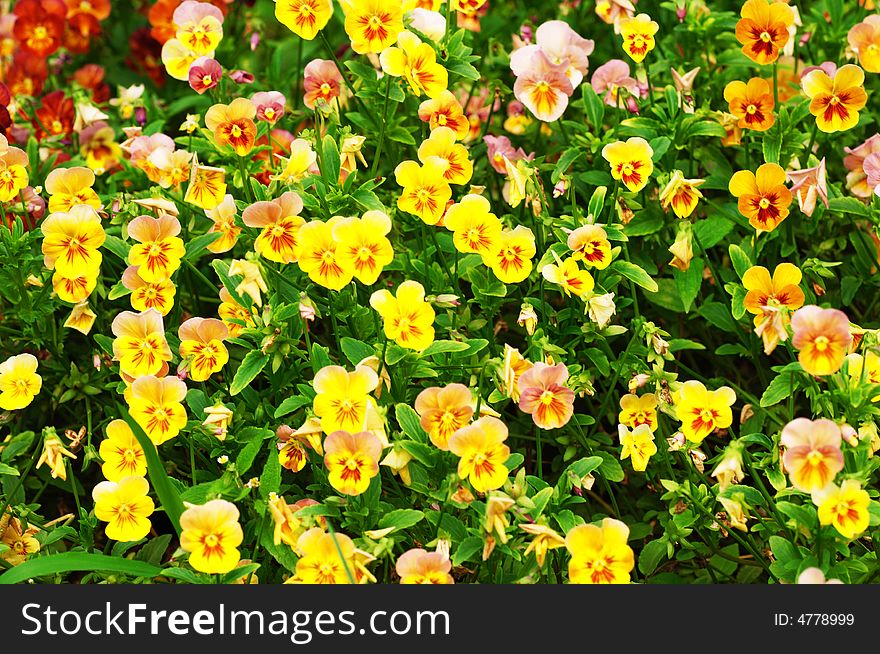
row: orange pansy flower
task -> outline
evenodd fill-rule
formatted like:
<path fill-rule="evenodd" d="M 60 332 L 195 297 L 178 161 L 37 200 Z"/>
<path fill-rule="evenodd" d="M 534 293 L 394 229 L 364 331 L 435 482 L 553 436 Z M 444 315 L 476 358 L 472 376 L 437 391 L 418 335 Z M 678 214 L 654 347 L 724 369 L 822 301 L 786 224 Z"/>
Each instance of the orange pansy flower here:
<path fill-rule="evenodd" d="M 305 221 L 300 215 L 303 208 L 302 200 L 298 194 L 289 190 L 275 200 L 257 202 L 245 209 L 242 214 L 242 220 L 247 227 L 262 229 L 254 244 L 254 250 L 270 261 L 282 263 L 291 263 L 297 260 L 296 250 L 299 244 L 297 236 Z"/>
<path fill-rule="evenodd" d="M 757 64 L 769 64 L 777 60 L 781 49 L 788 41 L 790 37 L 788 30 L 794 23 L 794 15 L 791 8 L 786 4 L 769 0 L 747 0 L 741 10 L 741 17 L 736 26 L 736 38 L 742 45 L 742 52 Z"/>
<path fill-rule="evenodd" d="M 469 423 L 475 411 L 475 404 L 471 390 L 462 384 L 454 383 L 443 387 L 432 387 L 424 390 L 417 396 L 414 407 L 420 418 L 420 423 L 423 429 L 427 432 L 432 443 L 441 450 L 448 450 L 448 440 L 456 431 Z"/>
<path fill-rule="evenodd" d="M 755 77 L 749 80 L 747 84 L 741 81 L 730 82 L 724 89 L 724 98 L 728 102 L 730 113 L 739 119 L 738 126 L 742 128 L 749 128 L 758 131 L 767 131 L 775 122 L 773 93 L 771 85 L 767 80 Z"/>
<path fill-rule="evenodd" d="M 855 65 L 849 64 L 843 66 L 836 71 L 833 80 L 823 69 L 815 69 L 806 74 L 802 80 L 802 88 L 811 101 L 810 106 L 810 113 L 816 117 L 818 128 L 827 133 L 847 130 L 857 125 L 859 121 L 859 111 L 864 108 L 867 102 L 867 95 L 863 87 L 865 78 L 863 69 Z"/>
<path fill-rule="evenodd" d="M 729 183 L 729 190 L 738 200 L 738 208 L 741 214 L 746 217 L 755 229 L 769 232 L 776 228 L 789 214 L 789 206 L 792 200 L 792 194 L 785 185 L 786 173 L 778 164 L 764 163 L 754 174 L 750 171 L 739 171 L 733 175 Z"/>
<path fill-rule="evenodd" d="M 129 251 L 129 263 L 138 267 L 138 273 L 143 280 L 149 282 L 158 282 L 168 279 L 181 266 L 181 259 L 185 253 L 184 243 L 178 236 L 182 227 L 175 216 L 166 215 L 156 218 L 144 214 L 132 220 L 128 226 L 128 235 L 138 243 Z"/>
<path fill-rule="evenodd" d="M 195 381 L 205 381 L 215 372 L 220 371 L 229 359 L 228 352 L 223 342 L 229 335 L 228 330 L 222 321 L 216 319 L 195 317 L 188 320 L 180 325 L 178 335 L 180 342 L 179 350 L 181 357 L 189 361 L 188 374 Z"/>
<path fill-rule="evenodd" d="M 219 146 L 230 145 L 239 156 L 244 156 L 250 153 L 254 146 L 257 132 L 256 124 L 253 119 L 256 115 L 256 108 L 252 102 L 246 98 L 237 98 L 228 105 L 222 104 L 214 104 L 205 115 L 205 125 L 213 132 L 215 140 Z"/>

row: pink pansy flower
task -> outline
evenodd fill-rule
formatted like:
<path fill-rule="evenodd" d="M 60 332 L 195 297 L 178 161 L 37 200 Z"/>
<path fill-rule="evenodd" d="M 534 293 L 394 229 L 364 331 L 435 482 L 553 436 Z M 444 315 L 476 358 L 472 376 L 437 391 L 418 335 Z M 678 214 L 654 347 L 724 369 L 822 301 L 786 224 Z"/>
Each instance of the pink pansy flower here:
<path fill-rule="evenodd" d="M 193 0 L 186 0 L 178 6 L 173 15 L 173 21 L 176 28 L 176 40 L 186 49 L 192 52 L 197 56 L 213 56 L 215 50 L 223 36 L 223 14 L 220 9 L 208 2 L 200 2 Z"/>
<path fill-rule="evenodd" d="M 224 17 L 222 11 L 211 3 L 194 0 L 186 0 L 179 5 L 175 10 L 172 17 L 174 24 L 179 27 L 183 27 L 190 22 L 198 23 L 208 16 L 214 17 L 218 22 L 223 23 Z"/>
<path fill-rule="evenodd" d="M 849 172 L 846 178 L 847 188 L 857 197 L 866 198 L 870 197 L 874 187 L 870 186 L 864 168 L 864 162 L 867 157 L 873 154 L 880 153 L 880 134 L 875 134 L 860 145 L 854 148 L 843 148 L 847 155 L 844 159 L 844 164 Z"/>
<path fill-rule="evenodd" d="M 600 95 L 604 93 L 604 103 L 610 106 L 618 106 L 618 96 L 621 88 L 626 90 L 631 96 L 628 100 L 638 97 L 640 93 L 638 82 L 631 75 L 628 63 L 618 59 L 613 59 L 595 69 L 591 79 L 591 84 L 596 93 Z"/>
<path fill-rule="evenodd" d="M 594 42 L 579 36 L 565 21 L 553 20 L 542 24 L 536 31 L 536 43 L 516 50 L 511 54 L 510 68 L 518 78 L 531 68 L 533 58 L 538 51 L 543 52 L 552 64 L 565 65 L 565 73 L 575 88 L 580 85 L 589 67 L 588 56 L 593 52 Z"/>
<path fill-rule="evenodd" d="M 829 77 L 833 79 L 838 69 L 836 63 L 830 61 L 826 61 L 817 66 L 806 66 L 800 73 L 800 80 L 802 81 L 806 76 L 806 75 L 815 70 L 823 70 Z"/>
<path fill-rule="evenodd" d="M 780 442 L 784 447 L 783 463 L 795 488 L 806 493 L 811 493 L 825 488 L 844 467 L 844 458 L 841 448 L 842 437 L 840 427 L 832 421 L 827 419 L 810 420 L 806 418 L 797 418 L 786 425 L 783 429 Z"/>
<path fill-rule="evenodd" d="M 487 135 L 483 137 L 488 149 L 487 155 L 491 165 L 498 173 L 506 175 L 507 171 L 505 165 L 504 158 L 506 157 L 510 162 L 514 162 L 520 159 L 530 159 L 532 155 L 527 155 L 522 148 L 514 148 L 508 137 L 504 136 L 497 137 L 491 135 Z"/>
<path fill-rule="evenodd" d="M 248 71 L 242 70 L 236 70 L 229 73 L 229 78 L 233 80 L 237 84 L 250 84 L 254 83 L 255 79 L 254 75 Z"/>
<path fill-rule="evenodd" d="M 335 98 L 340 97 L 343 79 L 334 61 L 320 59 L 316 59 L 307 64 L 304 71 L 304 104 L 310 109 L 314 109 L 319 98 L 328 104 Z"/>
<path fill-rule="evenodd" d="M 514 93 L 517 99 L 525 105 L 535 117 L 544 122 L 553 122 L 560 118 L 568 105 L 568 101 L 574 90 L 570 79 L 565 73 L 567 64 L 554 64 L 542 50 L 532 51 L 527 63 L 518 60 L 516 69 L 520 71 L 514 86 Z"/>
<path fill-rule="evenodd" d="M 191 64 L 188 75 L 188 80 L 191 88 L 200 94 L 204 94 L 208 90 L 215 87 L 221 80 L 223 73 L 221 65 L 215 59 L 208 57 L 200 57 Z"/>
<path fill-rule="evenodd" d="M 805 371 L 812 375 L 819 376 L 832 374 L 839 371 L 852 341 L 849 319 L 845 313 L 836 309 L 824 309 L 815 305 L 807 305 L 794 312 L 791 317 L 791 326 L 793 331 L 792 344 L 799 352 L 798 359 Z"/>
<path fill-rule="evenodd" d="M 869 190 L 880 197 L 880 153 L 875 153 L 866 157 L 863 163 L 863 167 L 865 175 L 865 182 Z"/>
<path fill-rule="evenodd" d="M 47 205 L 45 200 L 41 196 L 37 194 L 32 186 L 27 186 L 22 191 L 22 201 L 24 202 L 29 214 L 33 220 L 40 220 L 44 217 Z"/>
<path fill-rule="evenodd" d="M 563 427 L 571 418 L 573 413 L 574 392 L 564 385 L 568 378 L 568 371 L 564 363 L 552 366 L 539 362 L 522 374 L 518 381 L 518 389 L 520 393 L 519 406 L 521 410 L 532 415 L 534 423 L 540 428 L 551 429 Z"/>
<path fill-rule="evenodd" d="M 252 104 L 256 107 L 256 117 L 257 119 L 266 121 L 273 125 L 285 114 L 286 97 L 278 91 L 256 92 L 251 99 Z"/>
<path fill-rule="evenodd" d="M 159 133 L 148 136 L 138 136 L 133 139 L 128 146 L 128 152 L 130 156 L 130 162 L 133 166 L 143 170 L 152 181 L 158 181 L 157 175 L 158 171 L 149 162 L 149 158 L 152 153 L 160 148 L 166 148 L 172 152 L 175 148 L 175 143 L 169 136 Z"/>
<path fill-rule="evenodd" d="M 825 158 L 823 158 L 817 166 L 796 171 L 789 171 L 787 174 L 789 181 L 793 183 L 790 190 L 796 195 L 801 212 L 808 216 L 812 216 L 816 203 L 817 197 L 821 199 L 825 206 L 828 207 Z"/>

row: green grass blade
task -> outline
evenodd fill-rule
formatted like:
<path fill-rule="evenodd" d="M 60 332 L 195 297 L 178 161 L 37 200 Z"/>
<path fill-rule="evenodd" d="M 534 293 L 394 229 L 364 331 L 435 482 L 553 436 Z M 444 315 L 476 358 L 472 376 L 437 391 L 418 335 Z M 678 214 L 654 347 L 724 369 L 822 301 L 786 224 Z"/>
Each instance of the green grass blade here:
<path fill-rule="evenodd" d="M 117 403 L 117 409 L 120 415 L 128 424 L 144 450 L 148 468 L 149 479 L 157 495 L 162 507 L 171 521 L 179 536 L 181 530 L 179 520 L 181 514 L 184 510 L 184 505 L 178 493 L 171 483 L 154 444 L 140 426 L 131 416 L 125 408 Z"/>
<path fill-rule="evenodd" d="M 156 577 L 163 572 L 162 568 L 138 561 L 96 553 L 74 552 L 66 552 L 31 559 L 0 574 L 0 584 L 16 584 L 32 578 L 61 573 L 77 571 L 97 571 L 122 573 L 137 577 Z"/>

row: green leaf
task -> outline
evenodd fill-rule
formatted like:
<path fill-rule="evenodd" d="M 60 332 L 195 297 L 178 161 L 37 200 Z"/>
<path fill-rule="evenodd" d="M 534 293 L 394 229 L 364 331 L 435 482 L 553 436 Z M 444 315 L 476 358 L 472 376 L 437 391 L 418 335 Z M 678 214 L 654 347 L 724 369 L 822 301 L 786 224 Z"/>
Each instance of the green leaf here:
<path fill-rule="evenodd" d="M 108 292 L 108 299 L 111 301 L 130 294 L 132 291 L 124 286 L 124 284 L 120 281 L 115 284 Z"/>
<path fill-rule="evenodd" d="M 650 140 L 649 144 L 653 151 L 652 161 L 659 162 L 663 156 L 668 150 L 671 144 L 671 138 L 664 136 L 660 136 Z"/>
<path fill-rule="evenodd" d="M 241 441 L 247 439 L 246 445 L 239 453 L 236 459 L 236 472 L 243 476 L 251 467 L 255 458 L 259 453 L 263 446 L 263 441 L 272 437 L 276 434 L 271 430 L 266 428 L 248 427 L 236 434 L 236 440 Z"/>
<path fill-rule="evenodd" d="M 812 530 L 816 523 L 816 510 L 810 505 L 799 505 L 784 501 L 778 501 L 776 506 L 784 515 L 794 520 L 800 526 Z"/>
<path fill-rule="evenodd" d="M 470 560 L 483 549 L 483 540 L 475 536 L 470 536 L 462 541 L 458 546 L 453 554 L 452 561 L 453 565 L 458 566 Z"/>
<path fill-rule="evenodd" d="M 849 197 L 834 198 L 829 200 L 828 211 L 835 213 L 848 213 L 868 218 L 871 214 L 871 209 L 862 202 L 855 198 Z"/>
<path fill-rule="evenodd" d="M 623 470 L 619 462 L 615 457 L 608 453 L 599 451 L 597 455 L 603 459 L 602 463 L 598 466 L 598 472 L 604 476 L 608 481 L 617 482 L 623 481 L 625 477 Z"/>
<path fill-rule="evenodd" d="M 594 217 L 594 219 L 600 216 L 604 207 L 607 190 L 607 186 L 598 186 L 594 191 L 590 199 L 588 206 L 588 214 Z"/>
<path fill-rule="evenodd" d="M 423 443 L 411 441 L 396 441 L 400 446 L 415 459 L 429 469 L 433 468 L 436 464 L 436 458 L 439 451 L 432 446 Z"/>
<path fill-rule="evenodd" d="M 376 210 L 386 212 L 386 208 L 376 194 L 370 190 L 361 188 L 355 191 L 351 196 L 364 210 Z"/>
<path fill-rule="evenodd" d="M 475 81 L 480 79 L 480 72 L 475 67 L 468 63 L 460 61 L 448 66 L 448 70 L 466 79 Z"/>
<path fill-rule="evenodd" d="M 278 418 L 287 415 L 305 406 L 309 405 L 313 402 L 310 398 L 302 396 L 295 396 L 291 397 L 285 398 L 275 411 L 273 417 Z"/>
<path fill-rule="evenodd" d="M 422 511 L 411 509 L 400 509 L 389 512 L 383 516 L 378 523 L 378 528 L 383 529 L 392 527 L 396 530 L 401 530 L 413 526 L 424 519 L 425 515 Z"/>
<path fill-rule="evenodd" d="M 184 259 L 188 261 L 192 261 L 199 258 L 199 255 L 206 251 L 208 246 L 223 235 L 219 232 L 211 232 L 193 238 L 188 241 L 186 245 Z"/>
<path fill-rule="evenodd" d="M 740 279 L 744 277 L 746 271 L 753 265 L 750 258 L 741 247 L 735 244 L 731 244 L 729 247 L 729 253 L 733 267 Z"/>
<path fill-rule="evenodd" d="M 172 534 L 163 534 L 152 539 L 145 544 L 137 554 L 137 560 L 146 562 L 151 565 L 161 565 L 163 556 L 172 538 Z"/>
<path fill-rule="evenodd" d="M 265 499 L 273 492 L 278 493 L 281 483 L 281 465 L 278 456 L 269 456 L 261 474 L 259 489 L 261 496 Z"/>
<path fill-rule="evenodd" d="M 340 155 L 336 141 L 333 137 L 328 134 L 323 138 L 322 145 L 323 159 L 322 157 L 323 168 L 321 172 L 325 180 L 334 185 L 339 178 L 340 166 Z"/>
<path fill-rule="evenodd" d="M 616 260 L 610 265 L 609 269 L 616 272 L 637 284 L 651 293 L 656 293 L 659 289 L 656 281 L 652 279 L 644 269 L 637 265 L 623 260 Z"/>
<path fill-rule="evenodd" d="M 762 494 L 757 490 L 749 486 L 741 485 L 730 485 L 723 492 L 719 493 L 719 497 L 735 499 L 740 496 L 749 506 L 756 507 L 766 506 L 766 502 Z"/>
<path fill-rule="evenodd" d="M 677 268 L 673 268 L 673 277 L 675 281 L 679 296 L 681 299 L 685 313 L 689 312 L 700 290 L 702 283 L 703 262 L 701 258 L 695 257 L 686 271 L 682 271 Z"/>
<path fill-rule="evenodd" d="M 505 462 L 505 467 L 511 472 L 524 462 L 524 456 L 520 453 L 514 451 L 508 458 Z"/>
<path fill-rule="evenodd" d="M 153 578 L 163 573 L 162 568 L 143 562 L 96 553 L 74 552 L 65 552 L 30 559 L 0 575 L 0 584 L 13 584 L 37 577 L 68 572 L 81 571 L 95 571 L 120 573 L 138 577 Z"/>
<path fill-rule="evenodd" d="M 250 299 L 246 300 L 236 291 L 237 284 L 229 275 L 229 263 L 218 259 L 213 259 L 211 264 L 222 283 L 236 303 L 246 308 L 252 306 Z"/>
<path fill-rule="evenodd" d="M 710 136 L 722 138 L 726 136 L 726 130 L 720 123 L 708 120 L 701 120 L 691 124 L 683 130 L 683 137 L 680 141 L 686 141 L 693 137 L 700 136 Z"/>
<path fill-rule="evenodd" d="M 176 489 L 172 484 L 153 442 L 141 427 L 121 404 L 117 403 L 117 411 L 122 418 L 129 426 L 144 451 L 147 464 L 149 480 L 159 500 L 161 505 L 172 524 L 179 535 L 181 531 L 179 520 L 180 516 L 184 509 L 183 503 Z"/>
<path fill-rule="evenodd" d="M 792 561 L 799 561 L 803 558 L 794 544 L 790 542 L 787 538 L 783 538 L 778 536 L 771 536 L 769 539 L 771 550 L 775 559 L 782 564 Z"/>
<path fill-rule="evenodd" d="M 340 346 L 342 350 L 349 362 L 355 365 L 364 359 L 376 354 L 374 347 L 363 342 L 350 337 L 343 337 L 340 342 Z"/>
<path fill-rule="evenodd" d="M 442 353 L 464 351 L 470 349 L 470 346 L 466 343 L 457 341 L 445 340 L 438 340 L 430 344 L 420 355 L 423 358 Z"/>
<path fill-rule="evenodd" d="M 15 468 L 4 463 L 0 463 L 0 475 L 11 476 L 20 476 L 20 472 Z"/>
<path fill-rule="evenodd" d="M 669 352 L 673 353 L 686 350 L 704 350 L 707 348 L 703 344 L 690 339 L 676 338 L 669 339 Z"/>
<path fill-rule="evenodd" d="M 126 261 L 130 250 L 130 246 L 127 242 L 120 238 L 112 235 L 108 235 L 105 237 L 104 248 L 108 250 L 124 261 Z"/>
<path fill-rule="evenodd" d="M 780 373 L 769 383 L 760 400 L 760 406 L 765 408 L 775 405 L 791 395 L 798 385 L 794 373 Z"/>
<path fill-rule="evenodd" d="M 603 101 L 594 90 L 590 84 L 584 84 L 581 86 L 585 112 L 597 135 L 602 131 L 602 126 L 605 110 L 605 106 Z"/>
<path fill-rule="evenodd" d="M 778 164 L 782 145 L 782 130 L 780 122 L 778 120 L 770 129 L 765 132 L 762 140 L 764 160 L 768 163 L 774 163 Z"/>
<path fill-rule="evenodd" d="M 313 367 L 316 371 L 333 364 L 330 358 L 328 349 L 318 343 L 312 344 L 311 357 Z"/>
<path fill-rule="evenodd" d="M 847 275 L 842 278 L 841 283 L 841 299 L 844 306 L 849 306 L 862 286 L 863 280 L 859 277 Z"/>
<path fill-rule="evenodd" d="M 666 309 L 676 312 L 684 312 L 684 307 L 676 289 L 674 280 L 670 279 L 662 278 L 658 280 L 658 291 L 654 293 L 645 293 L 648 300 L 657 305 Z"/>
<path fill-rule="evenodd" d="M 395 416 L 404 434 L 415 441 L 422 443 L 427 443 L 429 439 L 427 434 L 420 424 L 420 418 L 413 408 L 404 403 L 398 403 L 395 408 Z"/>
<path fill-rule="evenodd" d="M 694 231 L 699 241 L 703 248 L 708 249 L 715 246 L 726 236 L 731 232 L 735 225 L 735 223 L 721 215 L 716 214 L 694 223 Z"/>
<path fill-rule="evenodd" d="M 259 350 L 255 350 L 248 353 L 237 370 L 230 386 L 230 395 L 236 395 L 250 385 L 250 384 L 263 369 L 270 360 L 270 355 L 266 354 Z"/>
<path fill-rule="evenodd" d="M 195 585 L 202 584 L 213 583 L 213 577 L 206 575 L 201 575 L 193 571 L 186 568 L 170 568 L 162 571 L 162 576 L 178 580 L 187 584 Z"/>
<path fill-rule="evenodd" d="M 638 557 L 638 566 L 640 571 L 643 575 L 648 576 L 654 572 L 661 561 L 667 557 L 667 545 L 666 541 L 661 539 L 648 542 L 643 548 Z"/>
<path fill-rule="evenodd" d="M 739 328 L 730 313 L 727 307 L 718 302 L 703 302 L 697 310 L 697 313 L 704 318 L 713 326 L 728 332 L 737 332 Z"/>

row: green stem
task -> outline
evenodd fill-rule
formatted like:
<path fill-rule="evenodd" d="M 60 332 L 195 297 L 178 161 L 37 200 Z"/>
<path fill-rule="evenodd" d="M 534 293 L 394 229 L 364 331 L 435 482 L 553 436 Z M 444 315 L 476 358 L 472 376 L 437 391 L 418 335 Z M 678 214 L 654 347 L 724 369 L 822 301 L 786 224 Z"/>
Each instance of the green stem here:
<path fill-rule="evenodd" d="M 349 566 L 348 561 L 345 557 L 337 540 L 335 531 L 330 520 L 325 518 L 328 530 L 331 535 L 335 548 L 339 557 L 343 564 L 345 571 L 350 583 L 354 585 L 356 582 L 355 578 Z"/>
<path fill-rule="evenodd" d="M 189 450 L 191 470 L 191 480 L 194 485 L 196 484 L 196 466 L 195 459 L 194 438 L 190 434 L 189 443 Z"/>
<path fill-rule="evenodd" d="M 77 519 L 80 521 L 82 513 L 82 509 L 80 501 L 78 489 L 76 484 L 76 480 L 70 460 L 69 459 L 65 462 L 67 467 L 72 493 L 73 493 L 77 510 Z"/>
<path fill-rule="evenodd" d="M 643 62 L 642 65 L 644 70 L 649 93 L 649 99 L 650 105 L 654 105 L 654 94 L 649 72 L 649 66 Z"/>
<path fill-rule="evenodd" d="M 623 366 L 623 360 L 625 359 L 638 336 L 637 328 L 633 328 L 633 332 L 629 342 L 621 356 L 618 359 L 610 385 L 600 407 L 599 411 L 596 415 L 596 420 L 595 424 L 597 429 L 603 420 L 611 398 L 615 396 L 615 388 L 621 374 Z"/>
<path fill-rule="evenodd" d="M 302 72 L 303 38 L 299 38 L 297 43 L 296 54 L 295 81 L 293 104 L 293 109 L 297 109 L 300 101 Z"/>
<path fill-rule="evenodd" d="M 449 281 L 451 287 L 454 289 L 455 285 L 453 274 L 440 247 L 435 230 L 431 225 L 428 228 L 431 239 L 437 251 L 438 257 Z"/>
<path fill-rule="evenodd" d="M 13 488 L 6 496 L 4 503 L 0 509 L 0 517 L 1 519 L 4 515 L 11 502 L 11 499 L 23 485 L 37 460 L 41 451 L 39 445 L 35 450 L 30 462 L 25 470 L 21 475 Z"/>
<path fill-rule="evenodd" d="M 490 126 L 494 113 L 495 108 L 497 91 L 496 89 L 492 89 L 490 96 L 490 106 L 489 113 L 485 122 L 483 125 L 482 130 L 480 136 L 480 141 L 485 136 Z M 467 106 L 463 109 L 467 112 Z"/>
<path fill-rule="evenodd" d="M 543 464 L 542 451 L 541 430 L 536 424 L 535 428 L 537 469 L 537 477 L 543 479 Z"/>
<path fill-rule="evenodd" d="M 197 268 L 190 261 L 183 257 L 182 262 L 200 278 L 206 285 L 214 291 L 218 290 L 217 289 L 217 285 L 213 282 Z"/>
<path fill-rule="evenodd" d="M 330 313 L 333 331 L 333 335 L 337 350 L 337 353 L 341 352 L 340 338 L 338 325 L 336 315 L 335 302 L 334 304 L 335 296 L 331 293 L 328 298 L 330 306 L 329 313 Z"/>
<path fill-rule="evenodd" d="M 381 386 L 382 382 L 381 377 L 383 370 L 384 372 L 386 354 L 388 346 L 388 338 L 384 335 L 384 329 L 381 333 L 384 341 L 377 376 L 379 379 L 379 385 Z"/>
<path fill-rule="evenodd" d="M 729 535 L 754 556 L 756 561 L 774 581 L 779 582 L 779 578 L 774 574 L 764 559 L 754 547 L 736 533 L 734 528 L 727 530 Z M 687 496 L 690 501 L 692 506 L 698 510 L 703 516 L 714 522 L 716 521 L 714 516 L 699 502 L 688 492 Z"/>
<path fill-rule="evenodd" d="M 261 538 L 270 509 L 267 507 L 260 521 L 258 529 L 255 535 L 255 541 L 250 554 L 250 558 L 251 562 L 254 562 L 256 554 Z M 250 584 L 255 571 L 252 571 L 247 578 L 246 583 Z"/>
<path fill-rule="evenodd" d="M 353 87 L 353 86 L 346 73 L 346 69 L 342 66 L 325 34 L 325 30 L 321 30 L 319 33 L 322 41 L 328 53 L 336 65 L 351 96 L 361 111 L 368 115 Z"/>
<path fill-rule="evenodd" d="M 381 124 L 377 148 L 370 175 L 373 179 L 376 177 L 384 145 L 387 121 L 387 115 L 390 91 L 391 79 L 391 75 L 386 73 L 385 78 L 385 87 L 384 102 L 381 117 Z"/>
<path fill-rule="evenodd" d="M 247 170 L 244 157 L 238 157 L 238 167 L 240 172 L 245 193 L 249 203 L 253 204 L 254 202 L 253 190 L 250 185 L 250 177 Z"/>
<path fill-rule="evenodd" d="M 805 166 L 809 165 L 808 164 L 809 157 L 812 152 L 816 139 L 818 131 L 818 121 L 815 121 L 811 134 L 810 140 L 804 152 L 805 160 L 801 163 Z"/>
<path fill-rule="evenodd" d="M 774 105 L 776 112 L 779 112 L 779 104 L 778 81 L 778 59 L 773 62 L 773 83 Z"/>
<path fill-rule="evenodd" d="M 787 534 L 793 542 L 795 535 L 790 531 L 786 525 L 785 520 L 762 480 L 759 476 L 751 461 L 751 457 L 747 450 L 743 448 L 744 461 L 758 489 L 764 497 L 769 507 L 771 507 L 774 513 L 775 520 L 783 532 Z"/>

